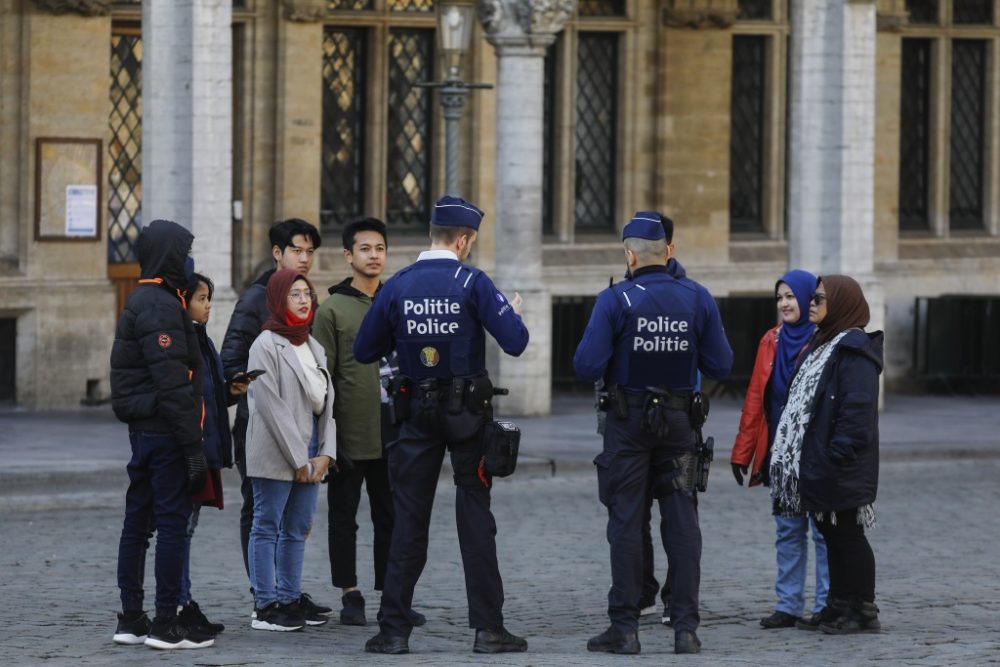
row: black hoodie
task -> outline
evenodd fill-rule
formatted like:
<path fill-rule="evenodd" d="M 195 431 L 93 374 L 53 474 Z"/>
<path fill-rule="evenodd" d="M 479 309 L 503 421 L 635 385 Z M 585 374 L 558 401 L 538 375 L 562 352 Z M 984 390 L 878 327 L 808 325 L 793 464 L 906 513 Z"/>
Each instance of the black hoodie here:
<path fill-rule="evenodd" d="M 118 322 L 111 357 L 111 385 L 113 410 L 119 419 L 128 423 L 131 431 L 145 431 L 173 435 L 178 446 L 192 453 L 200 451 L 202 436 L 202 359 L 193 324 L 187 314 L 179 289 L 186 282 L 184 265 L 194 238 L 189 231 L 171 221 L 155 220 L 139 235 L 138 250 L 142 280 L 129 297 Z"/>

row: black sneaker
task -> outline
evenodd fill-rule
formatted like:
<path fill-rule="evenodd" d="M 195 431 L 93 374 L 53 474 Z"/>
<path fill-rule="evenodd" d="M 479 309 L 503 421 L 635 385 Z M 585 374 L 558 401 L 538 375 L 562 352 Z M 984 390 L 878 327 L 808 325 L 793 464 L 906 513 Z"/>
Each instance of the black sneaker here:
<path fill-rule="evenodd" d="M 776 611 L 769 616 L 761 619 L 760 626 L 766 629 L 773 629 L 794 627 L 799 619 L 799 617 L 780 611 Z"/>
<path fill-rule="evenodd" d="M 192 600 L 187 605 L 180 608 L 178 612 L 178 618 L 184 625 L 190 629 L 196 629 L 206 634 L 217 635 L 224 631 L 225 627 L 223 624 L 210 622 L 201 610 L 198 604 Z"/>
<path fill-rule="evenodd" d="M 365 645 L 365 651 L 370 653 L 393 654 L 405 654 L 409 653 L 408 642 L 407 637 L 387 635 L 381 631 L 367 641 Z"/>
<path fill-rule="evenodd" d="M 474 653 L 482 653 L 523 652 L 527 650 L 527 642 L 524 638 L 513 635 L 504 628 L 502 627 L 495 630 L 485 629 L 477 629 L 473 649 Z"/>
<path fill-rule="evenodd" d="M 657 610 L 655 596 L 650 596 L 646 597 L 642 597 L 639 601 L 639 616 L 645 616 L 655 614 Z"/>
<path fill-rule="evenodd" d="M 285 611 L 290 617 L 301 617 L 307 626 L 317 626 L 325 624 L 330 620 L 327 616 L 314 612 L 310 609 L 305 608 L 300 601 L 296 601 L 283 606 Z"/>
<path fill-rule="evenodd" d="M 327 606 L 316 604 L 308 594 L 302 593 L 298 601 L 298 603 L 302 609 L 311 612 L 312 614 L 329 615 L 332 613 L 333 609 Z"/>
<path fill-rule="evenodd" d="M 143 610 L 131 611 L 118 614 L 118 624 L 113 639 L 114 643 L 125 645 L 139 645 L 144 643 L 148 635 L 151 624 L 149 618 Z"/>
<path fill-rule="evenodd" d="M 291 605 L 283 606 L 275 601 L 262 609 L 256 609 L 256 617 L 250 622 L 253 629 L 285 632 L 301 630 L 306 624 L 305 618 L 300 614 L 290 614 L 288 607 Z"/>
<path fill-rule="evenodd" d="M 187 628 L 176 616 L 167 618 L 157 617 L 152 622 L 149 633 L 145 640 L 144 644 L 153 648 L 166 650 L 175 649 L 193 649 L 211 647 L 214 643 L 214 637 L 194 629 Z"/>
<path fill-rule="evenodd" d="M 365 626 L 367 623 L 365 612 L 365 601 L 361 592 L 357 590 L 346 593 L 342 598 L 343 608 L 340 613 L 340 623 L 344 625 L 359 626 Z"/>

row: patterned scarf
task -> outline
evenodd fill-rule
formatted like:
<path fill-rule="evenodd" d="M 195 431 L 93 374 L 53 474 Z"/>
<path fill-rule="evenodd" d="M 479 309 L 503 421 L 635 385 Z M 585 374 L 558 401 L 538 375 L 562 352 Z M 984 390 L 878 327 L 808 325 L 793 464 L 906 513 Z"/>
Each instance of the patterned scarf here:
<path fill-rule="evenodd" d="M 841 332 L 833 340 L 818 347 L 807 356 L 792 381 L 787 402 L 779 422 L 772 449 L 770 467 L 770 491 L 777 515 L 787 517 L 803 516 L 799 486 L 800 458 L 805 434 L 812 420 L 819 382 L 824 370 L 840 340 L 848 332 Z"/>

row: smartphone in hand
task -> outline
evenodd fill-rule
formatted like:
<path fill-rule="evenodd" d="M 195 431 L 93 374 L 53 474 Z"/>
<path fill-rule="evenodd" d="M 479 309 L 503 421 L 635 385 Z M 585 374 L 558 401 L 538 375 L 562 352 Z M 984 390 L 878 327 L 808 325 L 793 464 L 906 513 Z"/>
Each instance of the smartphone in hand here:
<path fill-rule="evenodd" d="M 261 369 L 256 369 L 246 372 L 240 372 L 233 376 L 231 380 L 232 383 L 247 383 L 266 373 L 266 371 Z"/>

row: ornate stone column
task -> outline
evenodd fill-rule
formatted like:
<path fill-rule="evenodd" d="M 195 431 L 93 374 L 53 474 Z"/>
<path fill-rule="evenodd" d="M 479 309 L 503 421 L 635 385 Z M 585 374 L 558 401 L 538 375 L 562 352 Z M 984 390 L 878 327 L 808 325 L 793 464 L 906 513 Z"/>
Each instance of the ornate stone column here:
<path fill-rule="evenodd" d="M 175 0 L 143 2 L 143 174 L 142 215 L 144 224 L 156 218 L 169 218 L 191 229 L 196 238 L 193 251 L 197 270 L 213 279 L 217 285 L 210 331 L 219 340 L 226 326 L 234 296 L 231 286 L 232 174 L 232 60 L 231 3 L 226 1 Z"/>
<path fill-rule="evenodd" d="M 501 353 L 498 363 L 498 385 L 508 387 L 511 395 L 499 401 L 499 408 L 504 414 L 525 415 L 548 414 L 551 404 L 551 295 L 542 279 L 543 96 L 545 51 L 576 7 L 576 0 L 480 0 L 479 12 L 488 40 L 495 48 L 498 65 L 497 90 L 497 141 L 496 200 L 493 219 L 496 229 L 496 284 L 510 297 L 517 290 L 524 299 L 524 316 L 531 338 L 527 351 L 517 360 Z"/>

